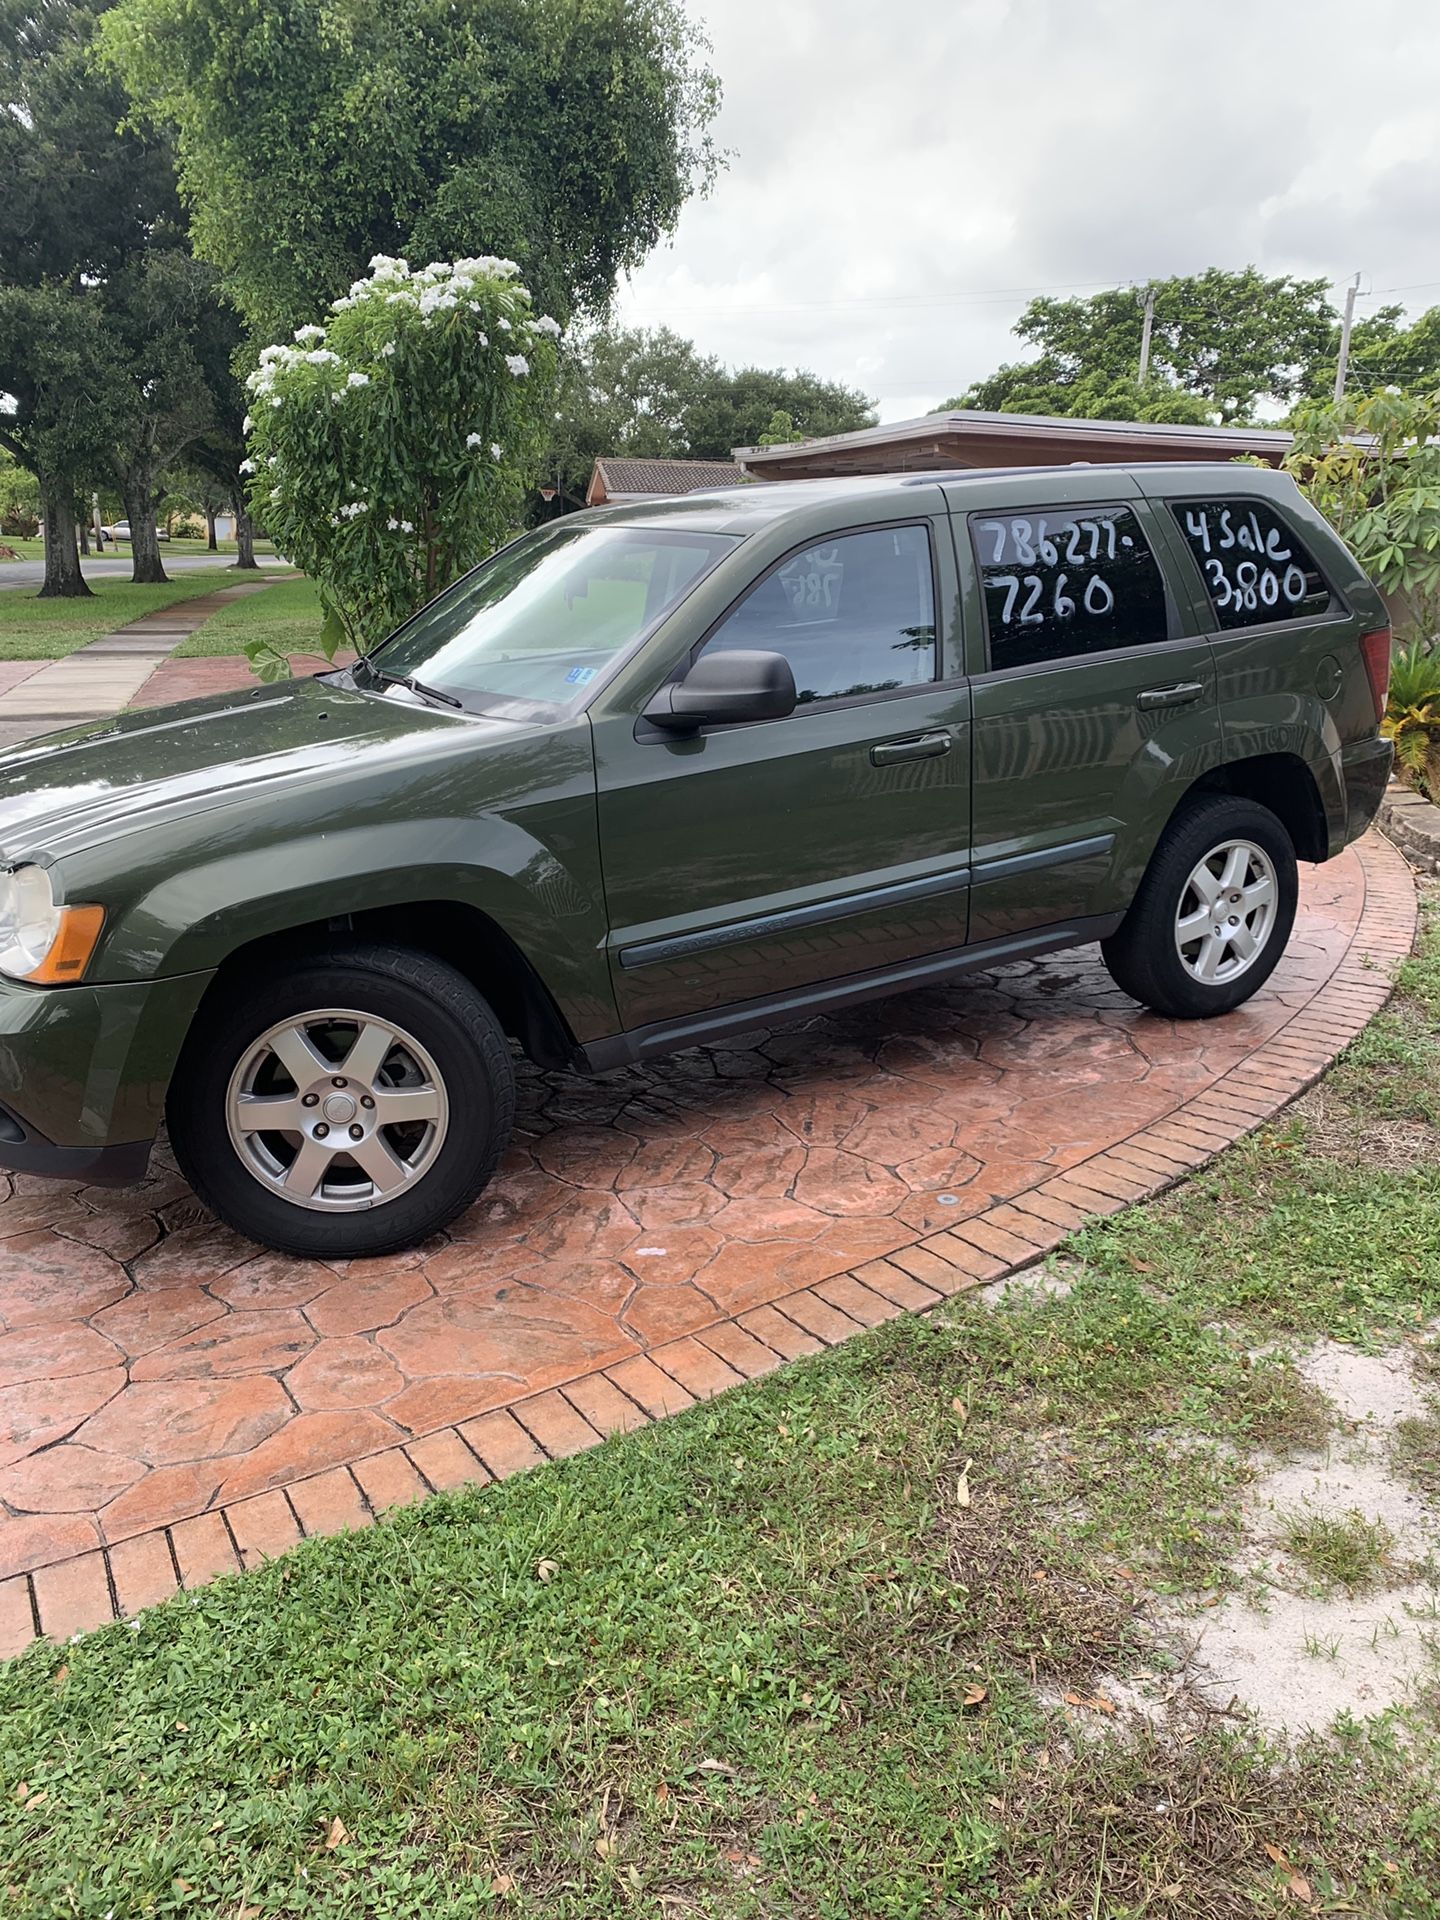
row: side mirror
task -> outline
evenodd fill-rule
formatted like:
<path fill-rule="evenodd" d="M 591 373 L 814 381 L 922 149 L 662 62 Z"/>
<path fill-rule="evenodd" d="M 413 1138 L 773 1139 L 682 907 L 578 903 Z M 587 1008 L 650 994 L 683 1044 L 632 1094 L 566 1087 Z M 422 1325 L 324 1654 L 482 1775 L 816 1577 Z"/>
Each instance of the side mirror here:
<path fill-rule="evenodd" d="M 655 725 L 677 731 L 692 731 L 706 724 L 734 724 L 783 718 L 795 711 L 797 696 L 792 670 L 782 654 L 755 650 L 716 651 L 702 654 L 682 681 L 662 686 L 645 710 L 645 717 Z"/>

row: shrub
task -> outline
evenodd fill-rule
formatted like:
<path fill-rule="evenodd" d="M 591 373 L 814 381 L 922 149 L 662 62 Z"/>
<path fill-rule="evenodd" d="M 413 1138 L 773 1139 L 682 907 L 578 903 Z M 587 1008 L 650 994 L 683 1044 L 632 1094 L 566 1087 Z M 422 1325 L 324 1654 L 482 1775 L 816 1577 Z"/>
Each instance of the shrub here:
<path fill-rule="evenodd" d="M 1395 742 L 1397 769 L 1410 785 L 1434 799 L 1440 798 L 1440 647 L 1418 641 L 1398 651 L 1393 658 L 1387 709 L 1382 731 Z"/>
<path fill-rule="evenodd" d="M 330 658 L 343 641 L 361 649 L 377 641 L 515 531 L 550 416 L 559 327 L 547 317 L 536 317 L 513 262 L 489 258 L 433 264 L 416 273 L 403 260 L 376 255 L 369 274 L 333 305 L 325 324 L 301 327 L 291 345 L 267 347 L 248 383 L 252 416 L 245 424 L 251 509 L 281 551 L 315 581 L 326 617 L 321 643 Z M 261 678 L 281 678 L 289 670 L 283 655 L 261 644 L 248 651 Z"/>

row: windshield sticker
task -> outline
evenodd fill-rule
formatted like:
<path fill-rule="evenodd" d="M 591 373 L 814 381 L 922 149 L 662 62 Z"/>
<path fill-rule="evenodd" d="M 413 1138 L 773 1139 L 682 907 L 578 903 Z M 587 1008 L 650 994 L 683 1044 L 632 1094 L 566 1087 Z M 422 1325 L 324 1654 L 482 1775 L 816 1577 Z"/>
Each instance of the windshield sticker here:
<path fill-rule="evenodd" d="M 584 685 L 596 676 L 598 669 L 592 667 L 576 666 L 569 670 L 565 676 L 566 682 L 575 685 Z"/>

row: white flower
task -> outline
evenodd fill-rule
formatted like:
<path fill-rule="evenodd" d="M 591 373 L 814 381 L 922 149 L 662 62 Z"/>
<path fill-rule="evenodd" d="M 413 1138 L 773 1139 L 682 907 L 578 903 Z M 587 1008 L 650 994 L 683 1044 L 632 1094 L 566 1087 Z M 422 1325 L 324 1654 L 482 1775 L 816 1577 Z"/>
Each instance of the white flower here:
<path fill-rule="evenodd" d="M 508 318 L 501 316 L 498 320 L 498 325 L 500 329 L 507 332 L 512 331 L 512 324 Z"/>
<path fill-rule="evenodd" d="M 332 405 L 339 405 L 342 395 L 340 390 L 330 392 L 330 400 Z"/>
<path fill-rule="evenodd" d="M 405 534 L 413 534 L 414 530 L 413 524 L 407 520 L 402 520 L 391 517 L 387 522 L 387 528 L 391 531 L 399 531 Z"/>
<path fill-rule="evenodd" d="M 483 348 L 488 347 L 489 343 L 489 338 L 483 331 L 477 333 L 478 343 Z"/>
<path fill-rule="evenodd" d="M 295 331 L 293 338 L 297 345 L 324 339 L 324 328 L 312 323 L 301 327 Z"/>
<path fill-rule="evenodd" d="M 465 446 L 467 450 L 476 448 L 483 444 L 482 437 L 479 433 L 472 433 L 466 436 Z"/>
<path fill-rule="evenodd" d="M 544 333 L 556 338 L 560 337 L 561 328 L 558 322 L 552 317 L 548 315 L 541 315 L 532 320 L 531 325 L 533 331 Z"/>
<path fill-rule="evenodd" d="M 386 342 L 380 349 L 382 357 L 388 357 L 394 354 L 395 348 L 394 342 Z"/>
<path fill-rule="evenodd" d="M 271 398 L 271 404 L 273 409 L 279 409 L 282 405 L 282 396 L 276 395 Z"/>
<path fill-rule="evenodd" d="M 352 389 L 366 387 L 369 383 L 369 376 L 362 372 L 353 371 L 348 374 L 346 384 L 348 388 Z"/>
<path fill-rule="evenodd" d="M 315 349 L 304 353 L 303 358 L 308 364 L 319 366 L 339 364 L 339 356 L 330 350 L 324 349 Z"/>
<path fill-rule="evenodd" d="M 413 307 L 418 304 L 414 296 L 407 292 L 397 291 L 386 295 L 386 304 L 401 304 Z"/>
<path fill-rule="evenodd" d="M 506 355 L 506 366 L 513 376 L 517 378 L 523 377 L 529 372 L 529 362 L 523 355 Z"/>
<path fill-rule="evenodd" d="M 245 475 L 253 474 L 256 470 L 254 461 L 247 458 L 240 463 L 238 470 L 240 474 Z"/>
<path fill-rule="evenodd" d="M 242 423 L 242 434 L 248 436 L 251 432 L 253 428 L 253 419 L 247 412 Z"/>
<path fill-rule="evenodd" d="M 340 517 L 352 520 L 368 510 L 368 503 L 361 501 L 352 501 L 343 505 L 339 510 Z"/>
<path fill-rule="evenodd" d="M 280 501 L 282 497 L 282 490 L 278 485 L 272 489 L 269 497 L 272 504 Z"/>
<path fill-rule="evenodd" d="M 503 458 L 503 446 L 499 443 L 492 443 L 490 449 L 493 458 L 498 461 Z"/>

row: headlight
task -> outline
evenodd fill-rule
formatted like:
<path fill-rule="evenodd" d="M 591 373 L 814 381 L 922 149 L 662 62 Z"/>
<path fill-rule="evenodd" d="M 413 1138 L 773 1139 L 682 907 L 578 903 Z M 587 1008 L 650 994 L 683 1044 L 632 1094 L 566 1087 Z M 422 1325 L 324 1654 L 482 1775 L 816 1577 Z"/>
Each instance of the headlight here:
<path fill-rule="evenodd" d="M 41 984 L 57 984 L 80 979 L 97 942 L 104 919 L 103 908 L 96 906 L 60 907 L 55 903 L 49 873 L 39 866 L 28 865 L 0 874 L 0 974 Z"/>

